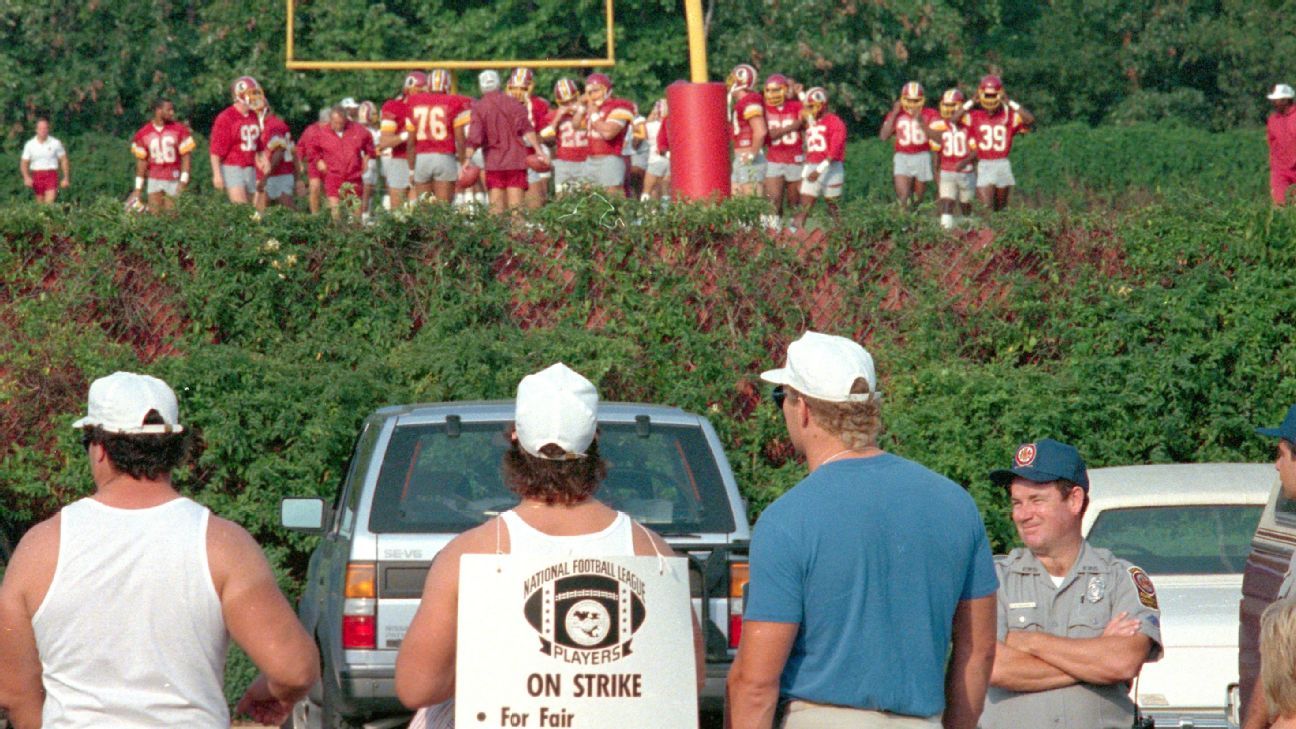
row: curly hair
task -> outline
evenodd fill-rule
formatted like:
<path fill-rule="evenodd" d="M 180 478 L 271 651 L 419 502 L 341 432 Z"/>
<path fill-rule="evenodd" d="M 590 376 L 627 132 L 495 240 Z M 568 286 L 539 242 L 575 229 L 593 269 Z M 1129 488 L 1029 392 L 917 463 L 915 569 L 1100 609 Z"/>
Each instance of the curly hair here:
<path fill-rule="evenodd" d="M 1296 658 L 1296 603 L 1289 601 L 1276 601 L 1266 608 L 1261 617 L 1260 634 L 1261 667 L 1259 681 L 1264 693 L 1270 718 L 1296 714 L 1296 674 L 1293 670 L 1293 662 Z"/>
<path fill-rule="evenodd" d="M 523 498 L 539 500 L 548 505 L 570 505 L 580 503 L 593 495 L 607 474 L 607 462 L 600 457 L 597 438 L 589 447 L 584 457 L 565 460 L 552 460 L 537 457 L 523 451 L 516 440 L 504 455 L 502 465 L 503 480 L 512 492 Z M 560 458 L 566 452 L 555 444 L 547 444 L 540 451 L 551 458 Z"/>
<path fill-rule="evenodd" d="M 811 397 L 787 387 L 788 398 L 804 400 L 815 421 L 826 431 L 840 438 L 844 444 L 853 449 L 876 447 L 882 430 L 879 399 L 875 397 L 863 402 L 831 402 Z M 855 379 L 850 394 L 868 394 L 870 390 L 867 380 L 862 377 Z"/>
<path fill-rule="evenodd" d="M 192 443 L 192 434 L 190 428 L 178 433 L 156 434 L 124 434 L 109 432 L 97 426 L 84 429 L 81 442 L 87 449 L 92 443 L 101 445 L 115 468 L 133 478 L 154 480 L 178 468 L 188 457 Z M 145 424 L 163 424 L 162 418 L 154 410 L 144 419 Z"/>

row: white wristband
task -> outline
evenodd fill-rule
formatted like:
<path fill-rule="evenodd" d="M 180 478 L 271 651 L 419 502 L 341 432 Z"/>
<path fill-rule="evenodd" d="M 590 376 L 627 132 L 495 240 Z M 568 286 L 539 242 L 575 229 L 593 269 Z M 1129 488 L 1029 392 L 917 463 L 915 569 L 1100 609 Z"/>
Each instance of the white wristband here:
<path fill-rule="evenodd" d="M 185 183 L 186 185 L 189 181 L 189 172 L 181 172 L 179 179 L 180 183 Z"/>
<path fill-rule="evenodd" d="M 1010 101 L 1008 105 L 1010 109 L 1014 111 L 1018 111 L 1021 109 L 1021 105 L 1015 101 Z"/>
<path fill-rule="evenodd" d="M 143 188 L 144 178 L 136 175 L 135 180 L 135 190 L 139 191 Z"/>
<path fill-rule="evenodd" d="M 818 166 L 817 170 L 820 175 L 826 174 L 830 167 L 831 161 L 828 159 L 824 159 Z"/>
<path fill-rule="evenodd" d="M 401 141 L 408 141 L 410 135 L 408 131 L 402 131 L 399 137 Z"/>

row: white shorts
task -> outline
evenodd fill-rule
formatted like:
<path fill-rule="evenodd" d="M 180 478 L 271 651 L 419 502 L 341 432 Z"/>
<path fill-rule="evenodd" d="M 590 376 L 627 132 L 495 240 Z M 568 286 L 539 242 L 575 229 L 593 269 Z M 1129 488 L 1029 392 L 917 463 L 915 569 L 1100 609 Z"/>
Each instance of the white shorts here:
<path fill-rule="evenodd" d="M 405 190 L 409 188 L 410 172 L 407 158 L 399 158 L 383 157 L 382 161 L 382 172 L 388 188 L 399 190 Z"/>
<path fill-rule="evenodd" d="M 290 197 L 294 194 L 295 176 L 291 174 L 285 174 L 267 177 L 264 191 L 269 199 L 277 199 L 285 196 Z"/>
<path fill-rule="evenodd" d="M 953 200 L 964 203 L 969 203 L 973 201 L 977 182 L 977 175 L 973 172 L 958 172 L 941 170 L 938 189 L 938 198 L 942 199 Z"/>
<path fill-rule="evenodd" d="M 911 177 L 920 182 L 931 182 L 933 178 L 931 156 L 929 152 L 911 153 L 895 153 L 894 158 L 894 177 Z"/>
<path fill-rule="evenodd" d="M 375 186 L 378 181 L 378 160 L 374 159 L 367 160 L 365 171 L 362 174 L 362 184 L 369 186 Z"/>
<path fill-rule="evenodd" d="M 588 157 L 586 164 L 586 174 L 594 186 L 604 188 L 619 187 L 624 184 L 626 171 L 624 159 L 617 155 L 600 155 Z"/>
<path fill-rule="evenodd" d="M 645 147 L 648 145 L 644 145 L 645 149 L 641 152 L 637 152 L 631 155 L 631 166 L 634 168 L 644 169 L 646 170 L 649 164 L 649 154 Z"/>
<path fill-rule="evenodd" d="M 149 178 L 146 183 L 146 194 L 151 195 L 157 193 L 163 193 L 172 198 L 178 197 L 179 191 L 179 185 L 178 181 L 172 180 L 165 180 Z"/>
<path fill-rule="evenodd" d="M 803 167 L 800 191 L 803 196 L 812 197 L 823 197 L 827 199 L 834 199 L 841 196 L 844 182 L 844 166 L 842 162 L 833 161 L 826 172 L 813 182 L 809 181 L 808 175 L 819 166 L 808 164 Z"/>
<path fill-rule="evenodd" d="M 538 172 L 529 168 L 527 170 L 527 178 L 528 186 L 547 180 L 552 176 L 552 172 Z"/>
<path fill-rule="evenodd" d="M 781 729 L 938 729 L 941 725 L 940 716 L 928 717 L 915 717 L 870 710 L 838 706 L 816 704 L 799 700 L 793 700 L 788 703 Z"/>
<path fill-rule="evenodd" d="M 763 152 L 758 152 L 750 163 L 740 162 L 738 155 L 734 157 L 730 183 L 737 185 L 757 184 L 762 183 L 765 177 L 766 160 Z"/>
<path fill-rule="evenodd" d="M 416 155 L 416 163 L 413 174 L 413 183 L 418 184 L 425 184 L 429 182 L 454 182 L 458 180 L 459 167 L 454 155 L 439 153 L 425 153 Z"/>
<path fill-rule="evenodd" d="M 1013 175 L 1009 158 L 989 160 L 978 160 L 976 172 L 977 187 L 1015 187 L 1015 179 Z"/>
<path fill-rule="evenodd" d="M 585 162 L 578 162 L 566 160 L 557 159 L 553 161 L 553 178 L 555 182 L 555 192 L 561 192 L 570 187 L 589 183 Z"/>
<path fill-rule="evenodd" d="M 669 157 L 665 156 L 654 155 L 649 158 L 646 169 L 647 174 L 660 178 L 668 176 L 670 172 L 670 162 Z"/>
<path fill-rule="evenodd" d="M 471 157 L 470 162 L 472 165 L 480 169 L 484 170 L 484 153 L 481 149 L 477 149 Z"/>
<path fill-rule="evenodd" d="M 799 181 L 802 177 L 802 171 L 803 165 L 800 163 L 789 163 L 767 162 L 765 170 L 765 178 L 782 178 L 786 182 L 790 183 Z"/>
<path fill-rule="evenodd" d="M 227 189 L 241 187 L 251 194 L 255 193 L 257 184 L 256 175 L 256 170 L 254 166 L 240 167 L 221 165 L 221 173 L 224 184 Z"/>

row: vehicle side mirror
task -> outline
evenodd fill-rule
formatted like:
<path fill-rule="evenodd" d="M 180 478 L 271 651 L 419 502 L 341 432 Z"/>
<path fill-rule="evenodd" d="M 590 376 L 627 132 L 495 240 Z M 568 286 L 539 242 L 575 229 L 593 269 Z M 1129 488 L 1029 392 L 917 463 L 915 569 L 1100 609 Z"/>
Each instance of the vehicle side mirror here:
<path fill-rule="evenodd" d="M 324 530 L 328 517 L 329 508 L 324 499 L 318 498 L 289 497 L 281 500 L 281 525 L 290 530 L 312 533 L 319 533 Z"/>

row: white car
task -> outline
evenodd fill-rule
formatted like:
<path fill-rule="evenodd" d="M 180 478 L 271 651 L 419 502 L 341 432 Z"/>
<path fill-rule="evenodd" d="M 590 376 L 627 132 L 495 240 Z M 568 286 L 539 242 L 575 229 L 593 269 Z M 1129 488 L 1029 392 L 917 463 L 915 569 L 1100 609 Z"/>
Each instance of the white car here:
<path fill-rule="evenodd" d="M 1272 464 L 1225 463 L 1124 466 L 1089 470 L 1091 502 L 1081 527 L 1090 543 L 1110 550 L 1117 556 L 1143 568 L 1153 580 L 1159 601 L 1165 654 L 1160 661 L 1145 665 L 1134 688 L 1134 697 L 1143 714 L 1154 719 L 1157 727 L 1226 727 L 1225 704 L 1229 685 L 1238 682 L 1239 608 L 1243 571 L 1258 521 L 1277 478 Z"/>

